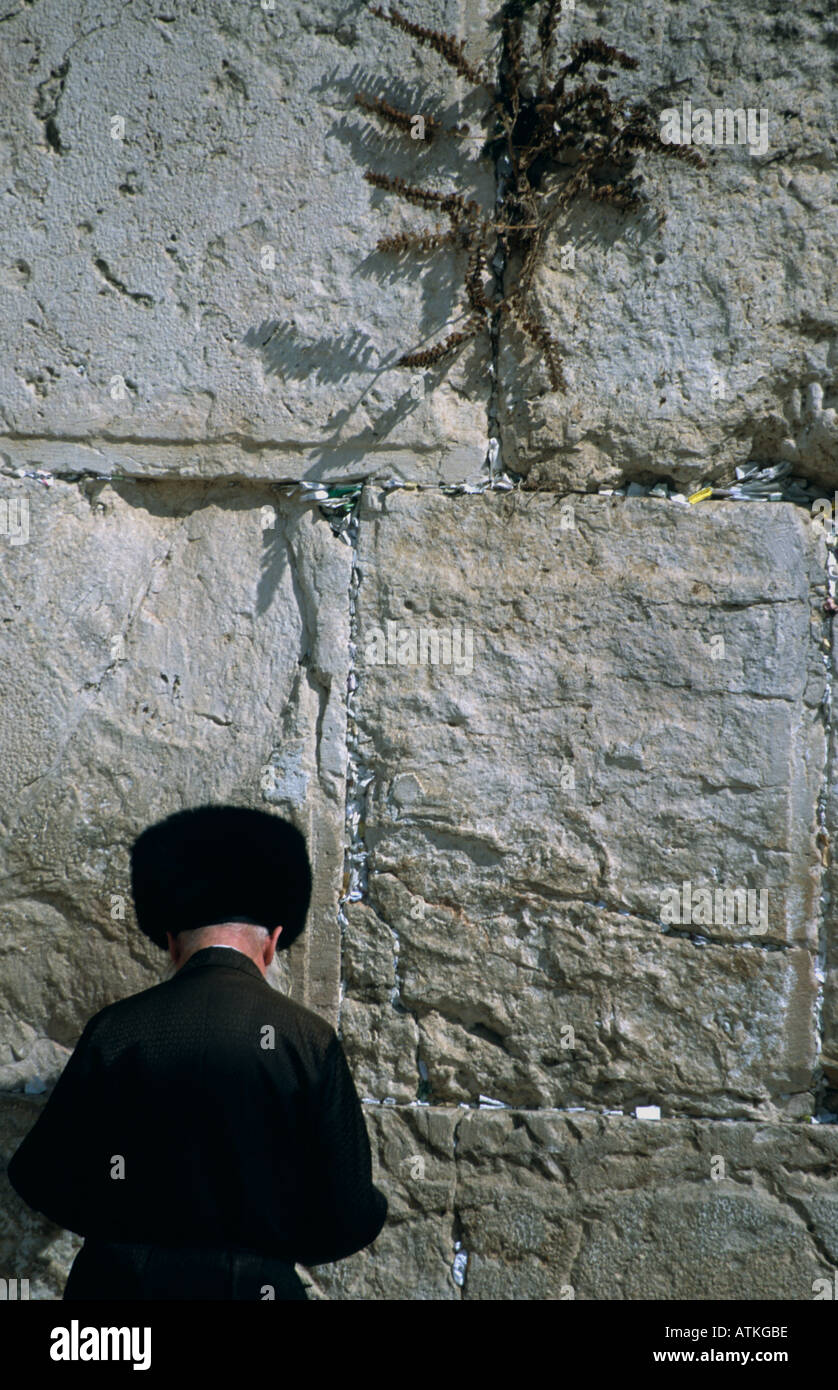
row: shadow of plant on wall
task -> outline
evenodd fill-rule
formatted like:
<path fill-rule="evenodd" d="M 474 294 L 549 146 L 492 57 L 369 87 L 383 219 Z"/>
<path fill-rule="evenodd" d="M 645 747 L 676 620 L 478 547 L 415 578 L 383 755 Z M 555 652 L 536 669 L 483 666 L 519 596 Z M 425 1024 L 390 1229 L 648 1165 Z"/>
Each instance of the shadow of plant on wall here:
<path fill-rule="evenodd" d="M 411 22 L 399 9 L 371 5 L 371 13 L 437 53 L 477 92 L 484 90 L 488 101 L 481 119 L 486 133 L 480 155 L 494 164 L 497 193 L 495 208 L 490 214 L 455 190 L 443 192 L 368 168 L 364 177 L 374 186 L 446 218 L 448 222 L 379 238 L 378 251 L 423 257 L 448 244 L 463 252 L 466 323 L 429 348 L 402 353 L 396 365 L 425 368 L 447 357 L 465 341 L 484 331 L 495 345 L 504 320 L 535 343 L 545 363 L 553 391 L 566 388 L 559 342 L 546 326 L 532 284 L 549 231 L 561 213 L 577 201 L 608 202 L 623 212 L 640 210 L 647 201 L 634 168 L 639 150 L 672 156 L 706 169 L 706 162 L 693 147 L 661 142 L 657 114 L 646 100 L 614 100 L 605 84 L 612 68 L 635 69 L 639 61 L 597 37 L 573 42 L 565 59 L 554 66 L 555 29 L 562 10 L 561 0 L 507 0 L 492 26 L 500 29 L 497 81 L 470 62 L 456 36 Z M 364 110 L 414 142 L 426 144 L 445 138 L 473 139 L 468 124 L 446 125 L 438 115 L 403 108 L 358 90 L 354 100 Z M 525 41 L 528 14 L 541 4 L 530 52 Z M 587 70 L 595 66 L 598 81 L 587 80 Z"/>

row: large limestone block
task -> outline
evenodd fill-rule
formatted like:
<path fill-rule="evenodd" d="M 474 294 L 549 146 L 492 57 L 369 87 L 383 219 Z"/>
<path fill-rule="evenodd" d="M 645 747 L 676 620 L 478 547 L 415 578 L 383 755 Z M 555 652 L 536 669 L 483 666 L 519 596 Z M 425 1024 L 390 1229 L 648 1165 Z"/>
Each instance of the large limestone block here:
<path fill-rule="evenodd" d="M 371 1090 L 370 1099 L 380 1098 L 401 1103 L 425 1098 L 421 1090 L 419 1062 L 420 1025 L 412 1012 L 404 1007 L 399 998 L 398 936 L 370 906 L 361 901 L 347 906 L 341 949 L 342 995 L 340 1009 L 341 1032 L 363 1096 L 368 1085 Z"/>
<path fill-rule="evenodd" d="M 617 0 L 608 6 L 581 0 L 559 22 L 559 54 L 574 40 L 598 35 L 637 58 L 640 66 L 607 79 L 610 92 L 620 99 L 651 98 L 657 109 L 691 107 L 691 115 L 739 110 L 752 112 L 754 142 L 696 146 L 709 161 L 706 170 L 645 150 L 635 166 L 650 201 L 646 212 L 624 214 L 612 205 L 581 199 L 553 222 L 534 291 L 563 355 L 569 390 L 555 393 L 531 345 L 522 353 L 519 333 L 504 330 L 500 346 L 500 406 L 504 461 L 540 484 L 581 489 L 648 472 L 688 485 L 706 477 L 730 479 L 734 466 L 752 458 L 768 464 L 789 457 L 799 471 L 833 486 L 838 480 L 838 430 L 835 361 L 838 319 L 834 266 L 838 249 L 835 184 L 838 86 L 835 81 L 836 24 L 822 7 L 768 7 L 760 0 L 714 0 L 714 4 L 659 4 L 654 0 Z"/>
<path fill-rule="evenodd" d="M 128 853 L 131 840 L 146 824 L 182 807 L 213 801 L 274 808 L 304 830 L 315 869 L 315 887 L 306 931 L 273 973 L 274 983 L 335 1020 L 340 979 L 337 901 L 343 868 L 346 684 L 351 553 L 326 523 L 263 487 L 174 483 L 54 484 L 0 480 L 3 502 L 28 502 L 28 540 L 0 536 L 0 604 L 2 608 L 0 803 L 3 807 L 0 930 L 3 984 L 0 1086 L 16 1090 L 32 1079 L 54 1083 L 86 1020 L 102 1006 L 160 980 L 168 960 L 140 936 L 132 920 Z"/>
<path fill-rule="evenodd" d="M 816 1280 L 833 1280 L 838 1259 L 838 1129 L 821 1126 L 636 1120 L 542 1112 L 371 1106 L 365 1108 L 377 1179 L 391 1202 L 388 1220 L 374 1245 L 342 1262 L 306 1271 L 316 1296 L 334 1299 L 629 1300 L 812 1300 L 821 1290 Z"/>
<path fill-rule="evenodd" d="M 456 122 L 468 114 L 468 86 L 441 58 L 361 8 L 329 0 L 299 6 L 206 0 L 162 14 L 105 0 L 92 19 L 82 8 L 51 3 L 4 16 L 0 93 L 4 241 L 0 265 L 0 307 L 5 349 L 0 358 L 0 434 L 9 465 L 77 471 L 299 478 L 418 471 L 424 477 L 454 479 L 479 471 L 486 455 L 487 340 L 472 342 L 444 374 L 396 369 L 398 355 L 437 342 L 463 313 L 464 252 L 446 247 L 412 268 L 375 249 L 378 238 L 434 218 L 363 181 L 367 166 L 494 204 L 494 170 L 476 157 L 479 143 L 443 137 L 427 147 L 368 121 L 353 99 L 359 89 Z M 474 37 L 476 58 L 488 47 L 481 4 L 411 0 L 411 19 Z"/>
<path fill-rule="evenodd" d="M 660 500 L 527 496 L 458 498 L 373 491 L 361 516 L 357 649 L 358 758 L 375 774 L 365 802 L 370 892 L 347 930 L 345 997 L 365 1007 L 343 1009 L 342 1030 L 364 1094 L 380 1099 L 413 1096 L 432 1101 L 477 1101 L 480 1095 L 523 1106 L 663 1104 L 665 1113 L 744 1117 L 807 1113 L 813 1109 L 821 873 L 816 807 L 823 775 L 823 542 L 804 512 L 786 504 L 718 504 L 688 509 Z M 450 640 L 449 665 L 442 645 L 417 662 L 420 628 Z M 406 1013 L 416 1019 L 418 1051 L 406 1057 Z"/>
<path fill-rule="evenodd" d="M 838 1261 L 838 1129 L 816 1125 L 774 1126 L 743 1123 L 659 1122 L 468 1110 L 456 1131 L 456 1215 L 468 1261 L 463 1297 L 476 1299 L 695 1300 L 811 1300 L 824 1292 L 817 1279 L 833 1281 Z"/>

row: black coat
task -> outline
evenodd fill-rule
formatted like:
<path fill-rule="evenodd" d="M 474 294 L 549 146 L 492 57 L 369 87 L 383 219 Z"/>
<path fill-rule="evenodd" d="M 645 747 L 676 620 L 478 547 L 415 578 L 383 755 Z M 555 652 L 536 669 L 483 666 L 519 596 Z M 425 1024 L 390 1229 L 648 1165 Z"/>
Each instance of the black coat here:
<path fill-rule="evenodd" d="M 338 1035 L 324 1019 L 271 988 L 246 954 L 212 946 L 195 953 L 170 980 L 104 1008 L 88 1024 L 36 1124 L 11 1159 L 7 1176 L 23 1200 L 59 1225 L 97 1241 L 138 1242 L 154 1245 L 232 1247 L 310 1266 L 336 1261 L 369 1245 L 381 1231 L 387 1212 L 387 1198 L 372 1183 L 371 1152 L 360 1103 Z"/>

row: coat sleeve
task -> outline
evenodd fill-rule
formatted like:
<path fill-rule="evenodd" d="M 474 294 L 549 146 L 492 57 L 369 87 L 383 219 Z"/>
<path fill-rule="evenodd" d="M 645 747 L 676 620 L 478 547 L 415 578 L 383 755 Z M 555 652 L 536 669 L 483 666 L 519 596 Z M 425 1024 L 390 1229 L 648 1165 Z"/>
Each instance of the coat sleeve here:
<path fill-rule="evenodd" d="M 303 1243 L 296 1262 L 308 1266 L 329 1263 L 355 1253 L 373 1242 L 383 1227 L 388 1209 L 387 1197 L 373 1184 L 370 1145 L 361 1105 L 343 1049 L 336 1033 L 327 1048 L 322 1071 L 312 1095 L 311 1104 L 309 1186 L 311 1197 L 309 1204 L 310 1220 L 302 1233 Z"/>
<path fill-rule="evenodd" d="M 91 1120 L 98 1112 L 94 1093 L 102 1070 L 91 1038 L 95 1019 L 87 1024 L 74 1050 L 36 1122 L 9 1162 L 7 1176 L 12 1186 L 25 1203 L 58 1225 L 81 1234 L 86 1234 L 93 1214 L 92 1202 L 96 1176 L 92 1171 Z"/>

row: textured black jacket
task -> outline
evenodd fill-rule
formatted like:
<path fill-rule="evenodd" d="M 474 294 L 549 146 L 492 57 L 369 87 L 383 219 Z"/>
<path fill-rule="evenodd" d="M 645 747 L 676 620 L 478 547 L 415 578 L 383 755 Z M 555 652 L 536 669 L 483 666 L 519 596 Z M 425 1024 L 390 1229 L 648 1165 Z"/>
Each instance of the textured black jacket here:
<path fill-rule="evenodd" d="M 87 1025 L 40 1117 L 9 1163 L 8 1178 L 23 1200 L 59 1225 L 93 1239 L 157 1244 L 248 1248 L 307 1266 L 336 1261 L 372 1243 L 387 1215 L 387 1198 L 372 1183 L 371 1152 L 360 1103 L 338 1035 L 324 1019 L 271 988 L 246 954 L 212 946 L 195 953 L 170 980 L 104 1008 Z"/>

